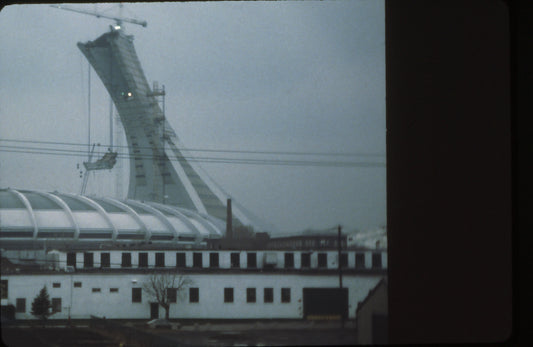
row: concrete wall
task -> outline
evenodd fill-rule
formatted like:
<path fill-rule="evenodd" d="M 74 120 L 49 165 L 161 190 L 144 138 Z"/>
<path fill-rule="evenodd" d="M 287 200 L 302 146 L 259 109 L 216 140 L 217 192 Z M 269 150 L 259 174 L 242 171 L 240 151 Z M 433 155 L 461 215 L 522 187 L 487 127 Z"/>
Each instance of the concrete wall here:
<path fill-rule="evenodd" d="M 292 319 L 303 319 L 303 288 L 338 287 L 338 277 L 333 274 L 323 274 L 303 275 L 295 274 L 257 273 L 243 274 L 192 274 L 187 276 L 193 281 L 192 287 L 199 288 L 199 303 L 189 303 L 189 289 L 184 290 L 178 303 L 171 304 L 170 318 L 239 319 L 283 318 Z M 49 319 L 68 319 L 69 313 L 72 319 L 88 318 L 92 315 L 115 319 L 150 319 L 150 302 L 155 301 L 143 290 L 141 303 L 132 303 L 132 288 L 142 288 L 142 284 L 147 280 L 149 275 L 130 273 L 67 273 L 61 272 L 56 274 L 38 274 L 28 275 L 17 274 L 2 276 L 2 279 L 8 280 L 8 300 L 2 300 L 2 304 L 16 304 L 16 298 L 26 298 L 26 311 L 16 313 L 16 319 L 36 319 L 31 314 L 31 303 L 42 287 L 46 285 L 50 298 L 62 298 L 62 311 L 52 315 Z M 380 275 L 358 275 L 352 274 L 343 276 L 343 285 L 349 289 L 349 318 L 355 318 L 356 305 L 366 297 L 368 293 L 380 280 Z M 273 288 L 274 303 L 263 303 L 263 288 Z M 256 303 L 246 303 L 246 288 L 256 288 Z M 226 287 L 234 289 L 234 303 L 224 303 L 224 291 Z M 291 288 L 291 299 L 289 303 L 281 303 L 281 288 Z M 160 317 L 164 317 L 164 308 L 159 308 Z M 74 282 L 81 282 L 81 288 L 74 287 Z M 118 292 L 110 292 L 110 288 L 118 288 Z M 53 288 L 53 283 L 60 283 L 58 288 Z M 94 292 L 92 288 L 99 288 L 100 292 Z"/>

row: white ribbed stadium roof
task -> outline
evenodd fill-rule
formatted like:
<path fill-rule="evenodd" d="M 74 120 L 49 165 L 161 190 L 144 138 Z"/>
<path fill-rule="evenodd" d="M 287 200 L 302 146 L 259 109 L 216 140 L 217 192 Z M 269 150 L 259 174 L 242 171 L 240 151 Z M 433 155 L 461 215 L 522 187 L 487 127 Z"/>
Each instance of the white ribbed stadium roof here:
<path fill-rule="evenodd" d="M 93 241 L 137 241 L 177 243 L 199 242 L 222 237 L 225 232 L 225 222 L 212 216 L 181 208 L 152 202 L 142 202 L 134 200 L 119 200 L 114 198 L 86 196 L 66 193 L 9 189 L 0 189 L 0 242 L 11 240 L 54 240 Z"/>

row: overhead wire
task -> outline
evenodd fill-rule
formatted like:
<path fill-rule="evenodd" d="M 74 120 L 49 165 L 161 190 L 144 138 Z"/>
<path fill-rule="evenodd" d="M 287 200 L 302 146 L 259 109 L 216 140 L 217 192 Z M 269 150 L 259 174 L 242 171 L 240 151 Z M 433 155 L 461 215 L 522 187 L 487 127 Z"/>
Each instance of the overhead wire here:
<path fill-rule="evenodd" d="M 190 162 L 211 163 L 238 164 L 269 165 L 302 166 L 315 166 L 338 167 L 383 167 L 387 164 L 383 162 L 356 162 L 344 161 L 290 160 L 268 159 L 232 158 L 200 157 L 182 156 L 179 158 L 166 158 L 171 161 L 175 161 L 186 160 Z M 65 156 L 80 157 L 87 153 L 82 150 L 68 150 L 26 147 L 8 146 L 0 145 L 0 152 L 31 154 Z M 116 159 L 144 159 L 161 160 L 157 156 L 151 155 L 134 155 L 119 153 Z M 103 154 L 103 151 L 98 154 Z"/>
<path fill-rule="evenodd" d="M 351 156 L 374 157 L 385 157 L 385 154 L 381 153 L 372 153 L 350 152 L 310 152 L 288 151 L 276 151 L 254 150 L 240 150 L 218 149 L 185 148 L 181 148 L 181 150 L 193 152 L 238 153 L 260 154 L 271 155 L 304 155 L 327 156 Z M 4 139 L 0 138 L 0 141 L 39 144 L 62 145 L 66 145 L 86 147 L 87 143 L 60 142 L 52 141 L 25 140 L 15 139 Z M 130 149 L 132 146 L 124 145 L 115 145 L 112 147 Z M 140 146 L 136 146 L 137 149 L 152 149 L 152 147 Z M 110 147 L 110 145 L 104 144 L 100 147 Z"/>
<path fill-rule="evenodd" d="M 117 153 L 117 159 L 137 159 L 160 160 L 166 158 L 171 161 L 175 161 L 186 160 L 190 162 L 236 164 L 259 165 L 311 166 L 334 167 L 384 167 L 387 163 L 380 161 L 340 161 L 312 159 L 297 160 L 293 159 L 267 158 L 258 158 L 257 155 L 288 155 L 337 157 L 342 156 L 352 156 L 372 157 L 374 154 L 366 153 L 346 153 L 324 152 L 298 152 L 276 151 L 236 150 L 180 148 L 180 151 L 225 154 L 225 156 L 195 156 L 182 154 L 175 158 L 168 158 L 165 153 L 159 156 L 153 154 L 139 153 L 130 153 L 131 146 L 116 146 L 125 149 L 129 150 Z M 83 156 L 87 153 L 83 148 L 87 144 L 63 142 L 30 140 L 6 139 L 0 139 L 0 153 L 4 152 L 43 155 L 70 156 Z M 25 144 L 46 144 L 51 147 L 40 147 L 17 145 L 1 144 L 3 142 L 9 142 Z M 243 158 L 227 157 L 231 154 L 252 154 L 256 157 L 248 158 Z M 98 156 L 102 155 L 106 153 L 99 145 L 98 150 L 94 152 Z M 154 149 L 150 147 L 135 146 L 134 149 L 139 150 L 143 149 L 151 151 Z M 70 148 L 68 146 L 80 147 L 80 149 Z M 59 146 L 59 148 L 54 148 L 54 146 Z"/>

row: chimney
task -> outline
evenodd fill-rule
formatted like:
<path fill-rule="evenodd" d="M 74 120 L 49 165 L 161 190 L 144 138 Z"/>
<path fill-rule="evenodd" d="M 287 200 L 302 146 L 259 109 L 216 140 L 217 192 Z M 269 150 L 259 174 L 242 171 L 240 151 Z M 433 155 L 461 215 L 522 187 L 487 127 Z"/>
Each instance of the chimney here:
<path fill-rule="evenodd" d="M 226 228 L 226 238 L 228 239 L 232 239 L 232 214 L 231 199 L 227 199 L 227 209 Z"/>

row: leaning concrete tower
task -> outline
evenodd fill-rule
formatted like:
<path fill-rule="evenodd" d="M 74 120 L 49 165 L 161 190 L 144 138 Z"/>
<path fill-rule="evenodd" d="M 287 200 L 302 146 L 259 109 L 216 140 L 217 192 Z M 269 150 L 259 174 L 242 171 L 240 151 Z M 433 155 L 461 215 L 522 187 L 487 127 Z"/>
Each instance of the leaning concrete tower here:
<path fill-rule="evenodd" d="M 111 28 L 110 32 L 104 34 L 95 40 L 84 43 L 78 43 L 79 48 L 88 60 L 104 84 L 116 107 L 125 130 L 130 156 L 130 170 L 128 198 L 137 200 L 158 202 L 198 211 L 226 221 L 226 200 L 230 197 L 197 166 L 189 159 L 193 157 L 185 152 L 176 134 L 166 119 L 156 96 L 158 92 L 150 88 L 136 53 L 133 42 L 133 36 L 125 34 L 122 29 Z M 266 225 L 234 201 L 233 208 L 233 224 L 237 226 L 242 225 L 251 225 L 257 230 L 271 230 L 271 226 Z"/>

